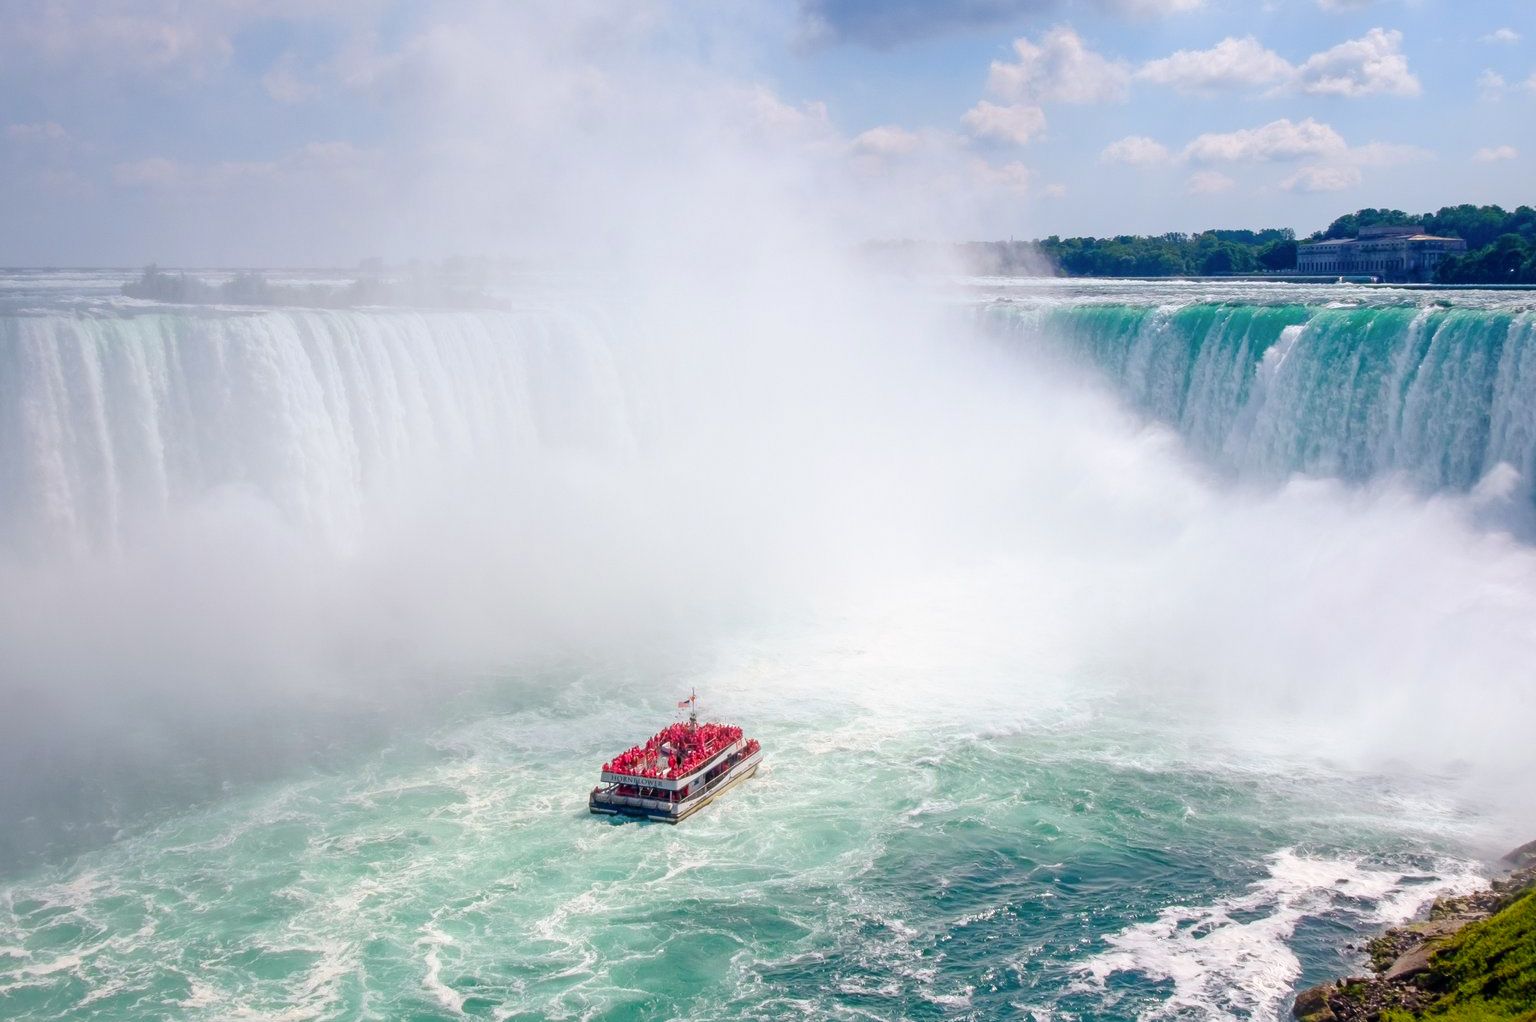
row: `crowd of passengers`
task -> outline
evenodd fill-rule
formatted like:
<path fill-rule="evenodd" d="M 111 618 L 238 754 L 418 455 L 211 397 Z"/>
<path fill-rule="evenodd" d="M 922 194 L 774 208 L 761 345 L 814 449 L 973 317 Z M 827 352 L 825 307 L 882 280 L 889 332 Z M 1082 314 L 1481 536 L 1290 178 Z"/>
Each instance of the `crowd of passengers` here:
<path fill-rule="evenodd" d="M 742 737 L 742 728 L 734 726 L 712 723 L 691 725 L 679 723 L 670 726 L 648 740 L 644 745 L 631 748 L 603 766 L 603 771 L 648 778 L 675 779 L 685 776 L 711 757 Z"/>

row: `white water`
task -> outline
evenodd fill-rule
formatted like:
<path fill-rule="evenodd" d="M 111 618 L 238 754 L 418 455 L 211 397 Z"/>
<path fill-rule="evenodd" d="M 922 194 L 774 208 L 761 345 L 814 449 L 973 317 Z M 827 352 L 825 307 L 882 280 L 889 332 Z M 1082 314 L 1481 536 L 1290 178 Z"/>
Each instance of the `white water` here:
<path fill-rule="evenodd" d="M 1323 919 L 1355 930 L 1410 913 L 1430 892 L 1475 882 L 1475 859 L 1527 837 L 1531 662 L 1536 662 L 1536 552 L 1488 523 L 1484 497 L 1303 477 L 1250 487 L 1216 477 L 1180 437 L 1055 360 L 972 336 L 936 303 L 874 291 L 795 303 L 549 300 L 502 313 L 51 307 L 2 319 L 5 506 L 0 554 L 0 693 L 7 706 L 6 853 L 49 859 L 86 825 L 111 845 L 0 892 L 0 994 L 34 1012 L 112 1010 L 144 990 L 191 1017 L 344 1015 L 360 1004 L 468 1015 L 483 996 L 553 1017 L 659 995 L 677 1016 L 869 1007 L 878 1018 L 1026 1005 L 1112 1019 L 1119 1012 L 1266 1018 L 1335 950 L 1306 947 L 1305 927 Z M 587 827 L 580 802 L 592 768 L 692 683 L 773 749 L 761 777 L 697 826 L 666 833 Z M 320 700 L 353 701 L 380 736 L 348 750 L 309 719 Z M 203 810 L 179 811 L 171 784 L 193 764 L 216 785 Z M 208 748 L 249 749 L 260 765 L 222 763 Z M 699 971 L 659 985 L 652 973 L 675 960 Z M 750 939 L 713 918 L 752 919 Z M 64 907 L 79 939 L 48 922 Z M 253 983 L 247 959 L 279 970 Z"/>
<path fill-rule="evenodd" d="M 160 527 L 167 515 L 216 494 L 244 494 L 272 505 L 285 522 L 345 547 L 360 527 L 367 494 L 385 494 L 439 472 L 524 472 L 543 453 L 564 450 L 621 451 L 634 440 L 628 404 L 637 389 L 622 382 L 615 354 L 596 327 L 560 313 L 470 314 L 395 312 L 210 312 L 10 316 L 0 320 L 0 428 L 9 439 L 0 449 L 0 522 L 9 546 L 80 552 L 125 549 Z"/>
<path fill-rule="evenodd" d="M 86 309 L 5 316 L 0 354 L 3 616 L 12 690 L 131 703 L 135 692 L 196 694 L 206 700 L 280 689 L 319 690 L 584 657 L 645 665 L 691 661 L 786 622 L 821 621 L 885 665 L 843 696 L 927 703 L 959 682 L 977 707 L 1016 697 L 1021 676 L 1153 693 L 1196 692 L 1210 718 L 1265 746 L 1302 729 L 1309 747 L 1375 764 L 1406 755 L 1488 780 L 1529 762 L 1520 734 L 1531 717 L 1526 665 L 1536 660 L 1536 555 L 1480 517 L 1485 495 L 1420 497 L 1389 482 L 1361 488 L 1303 479 L 1255 490 L 1215 483 L 1170 432 L 1142 424 L 1107 397 L 1022 350 L 967 336 L 937 304 L 876 289 L 837 295 L 809 286 L 794 301 L 745 306 L 731 293 L 690 301 L 525 301 L 517 312 Z"/>

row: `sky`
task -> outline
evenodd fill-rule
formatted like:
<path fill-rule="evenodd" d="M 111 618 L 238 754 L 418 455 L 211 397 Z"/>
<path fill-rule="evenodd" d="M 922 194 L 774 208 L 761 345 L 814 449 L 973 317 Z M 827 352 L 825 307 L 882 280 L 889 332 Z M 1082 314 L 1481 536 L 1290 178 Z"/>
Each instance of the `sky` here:
<path fill-rule="evenodd" d="M 1536 149 L 1536 6 L 1525 0 L 883 0 L 663 0 L 496 3 L 485 0 L 3 0 L 0 20 L 0 265 L 354 265 L 359 259 L 494 255 L 633 246 L 638 235 L 707 246 L 723 232 L 781 231 L 783 221 L 817 221 L 844 238 L 1000 238 L 1279 226 L 1310 232 L 1356 207 L 1387 206 L 1418 212 L 1462 202 L 1528 204 Z"/>

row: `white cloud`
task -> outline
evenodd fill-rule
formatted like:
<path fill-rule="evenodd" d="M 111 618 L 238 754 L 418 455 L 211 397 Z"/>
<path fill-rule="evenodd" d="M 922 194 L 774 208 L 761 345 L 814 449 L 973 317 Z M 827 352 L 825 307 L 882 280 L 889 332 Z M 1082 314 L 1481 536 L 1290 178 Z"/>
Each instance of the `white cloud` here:
<path fill-rule="evenodd" d="M 1360 184 L 1363 175 L 1358 167 L 1345 164 L 1321 164 L 1305 166 L 1281 183 L 1281 187 L 1288 191 L 1315 192 L 1329 192 L 1343 190 Z"/>
<path fill-rule="evenodd" d="M 319 21 L 344 24 L 355 16 L 376 13 L 377 0 L 342 0 L 318 5 L 309 0 L 199 0 L 195 4 L 176 0 L 48 0 L 6 4 L 0 19 L 0 53 L 8 53 L 18 62 L 63 66 L 78 75 L 142 75 L 168 79 L 197 80 L 227 66 L 234 51 L 234 37 L 254 20 Z"/>
<path fill-rule="evenodd" d="M 1045 197 L 1052 198 L 1060 198 L 1065 197 L 1068 193 L 1068 189 L 1066 185 L 1061 183 L 1052 183 L 1047 185 L 1042 189 L 1042 193 Z"/>
<path fill-rule="evenodd" d="M 35 123 L 20 123 L 8 125 L 6 129 L 7 137 L 18 142 L 29 143 L 36 142 L 45 143 L 62 142 L 68 138 L 68 134 L 62 126 L 54 121 Z"/>
<path fill-rule="evenodd" d="M 1304 93 L 1348 97 L 1372 95 L 1416 96 L 1422 91 L 1419 81 L 1409 70 L 1407 58 L 1401 51 L 1402 34 L 1398 31 L 1373 28 L 1362 38 L 1345 42 L 1312 56 L 1297 69 L 1295 87 Z"/>
<path fill-rule="evenodd" d="M 1039 106 L 1024 104 L 1001 106 L 982 100 L 962 117 L 963 124 L 975 136 L 993 138 L 1023 145 L 1043 134 L 1047 125 L 1045 113 Z"/>
<path fill-rule="evenodd" d="M 1516 44 L 1522 39 L 1520 32 L 1508 27 L 1500 27 L 1480 38 L 1484 43 L 1505 44 Z"/>
<path fill-rule="evenodd" d="M 1311 56 L 1296 66 L 1252 37 L 1229 37 L 1207 50 L 1182 50 L 1144 64 L 1134 75 L 1136 80 L 1171 87 L 1185 93 L 1222 92 L 1271 86 L 1271 95 L 1287 91 L 1346 97 L 1381 95 L 1417 96 L 1422 89 L 1401 50 L 1402 33 L 1377 28 L 1358 39 L 1349 40 Z"/>
<path fill-rule="evenodd" d="M 1284 118 L 1255 128 L 1198 135 L 1176 158 L 1177 162 L 1197 165 L 1185 185 L 1190 194 L 1215 194 L 1235 187 L 1234 179 L 1208 165 L 1220 163 L 1243 164 L 1296 161 L 1307 163 L 1280 183 L 1285 190 L 1310 192 L 1337 191 L 1362 182 L 1364 168 L 1420 163 L 1435 159 L 1435 154 L 1418 146 L 1376 142 L 1351 147 L 1333 127 L 1309 118 L 1296 123 Z M 1143 136 L 1131 136 L 1111 144 L 1101 154 L 1100 161 L 1150 165 L 1176 160 L 1160 142 Z"/>
<path fill-rule="evenodd" d="M 182 18 L 172 11 L 134 10 L 121 5 L 106 4 L 96 11 L 72 10 L 52 3 L 36 19 L 8 25 L 33 52 L 48 59 L 63 61 L 78 59 L 93 61 L 95 67 L 145 73 L 177 68 L 199 74 L 226 61 L 234 49 L 222 27 L 205 18 Z"/>
<path fill-rule="evenodd" d="M 1504 76 L 1490 69 L 1485 69 L 1480 75 L 1477 81 L 1481 98 L 1486 101 L 1495 101 L 1503 97 L 1508 89 L 1508 84 Z"/>
<path fill-rule="evenodd" d="M 306 101 L 316 95 L 318 91 L 314 84 L 304 79 L 299 72 L 297 59 L 292 53 L 286 54 L 270 67 L 260 80 L 264 91 L 275 101 L 286 104 L 294 104 Z"/>
<path fill-rule="evenodd" d="M 1129 68 L 1122 62 L 1108 59 L 1088 49 L 1078 35 L 1069 27 L 1059 26 L 1046 32 L 1037 43 L 1021 37 L 1013 42 L 1017 62 L 993 61 L 987 85 L 993 93 L 1011 101 L 1036 105 L 1047 102 L 1059 102 L 1083 104 L 1120 100 L 1125 97 L 1130 76 Z"/>
<path fill-rule="evenodd" d="M 631 26 L 632 16 L 597 0 L 549 0 L 507 5 L 449 0 L 413 15 L 399 32 L 339 31 L 286 57 L 280 47 L 262 64 L 233 60 L 207 82 L 211 102 L 234 117 L 318 90 L 315 110 L 270 138 L 189 149 L 174 131 L 163 149 L 109 133 L 110 149 L 82 168 L 106 195 L 129 196 L 148 254 L 172 261 L 202 249 L 234 259 L 306 258 L 347 259 L 375 251 L 429 256 L 449 251 L 566 251 L 568 239 L 598 232 L 634 245 L 649 244 L 664 224 L 682 223 L 697 236 L 716 236 L 726 219 L 788 230 L 774 206 L 815 207 L 814 230 L 854 235 L 970 233 L 1030 186 L 1029 168 L 993 153 L 992 167 L 973 168 L 978 149 L 953 122 L 950 131 L 884 124 L 865 133 L 837 131 L 825 106 L 763 88 L 676 38 L 676 25 Z M 55 71 L 34 54 L 18 67 L 10 6 L 0 5 L 0 64 L 9 76 L 34 75 L 37 94 L 45 97 L 51 78 L 79 74 L 82 102 L 124 84 L 74 65 L 79 49 Z M 19 9 L 68 8 L 82 19 L 96 9 L 165 10 L 201 19 L 203 8 L 243 2 L 257 21 L 297 6 L 290 0 L 40 0 Z M 382 119 L 355 160 L 316 148 L 295 156 L 315 122 L 356 128 L 345 114 L 369 103 Z M 759 40 L 755 33 L 710 6 L 702 26 L 750 53 Z M 129 110 L 186 88 L 186 67 L 156 73 L 153 91 L 135 86 Z M 6 130 L 11 119 L 0 119 L 0 148 L 21 149 L 18 136 L 45 138 L 50 128 Z M 22 203 L 37 198 L 41 188 L 11 179 L 7 184 Z M 687 168 L 688 198 L 675 185 L 680 166 Z M 408 218 L 380 215 L 387 209 L 410 209 Z M 28 165 L 42 169 L 43 159 L 28 151 Z M 219 27 L 242 24 L 226 12 Z M 75 122 L 50 111 L 68 129 Z M 336 0 L 333 9 L 363 0 Z"/>
<path fill-rule="evenodd" d="M 1318 7 L 1325 11 L 1336 12 L 1341 12 L 1357 10 L 1363 10 L 1371 6 L 1376 0 L 1317 0 Z"/>
<path fill-rule="evenodd" d="M 122 162 L 115 165 L 113 169 L 114 180 L 120 185 L 147 187 L 166 187 L 176 184 L 183 175 L 182 167 L 174 161 L 161 157 L 152 157 L 134 161 Z"/>
<path fill-rule="evenodd" d="M 1198 137 L 1185 148 L 1183 157 L 1193 162 L 1273 162 L 1304 159 L 1311 161 L 1281 182 L 1281 187 L 1289 191 L 1318 192 L 1337 191 L 1359 184 L 1363 178 L 1362 168 L 1421 163 L 1434 159 L 1434 154 L 1417 146 L 1375 142 L 1352 147 L 1330 126 L 1308 118 L 1297 124 L 1283 118 L 1258 128 L 1226 133 L 1209 133 Z"/>
<path fill-rule="evenodd" d="M 1258 127 L 1223 133 L 1204 133 L 1190 142 L 1176 160 L 1197 166 L 1185 184 L 1189 194 L 1207 195 L 1227 191 L 1235 186 L 1233 179 L 1211 167 L 1198 165 L 1307 161 L 1280 184 L 1285 190 L 1310 192 L 1337 191 L 1362 182 L 1364 168 L 1420 163 L 1434 159 L 1434 154 L 1418 146 L 1376 142 L 1352 147 L 1329 125 L 1308 118 L 1297 123 L 1283 118 Z M 1100 158 L 1105 162 L 1151 165 L 1173 159 L 1164 146 L 1151 138 L 1132 136 L 1107 146 Z"/>
<path fill-rule="evenodd" d="M 1021 162 L 1014 161 L 999 165 L 992 164 L 985 160 L 977 159 L 971 164 L 972 174 L 982 186 L 1017 195 L 1028 194 L 1031 176 L 1029 168 Z"/>
<path fill-rule="evenodd" d="M 1253 162 L 1287 160 L 1341 154 L 1348 148 L 1344 140 L 1331 126 L 1309 118 L 1298 123 L 1282 118 L 1257 128 L 1239 130 L 1234 132 L 1202 134 L 1186 146 L 1183 157 L 1198 162 Z"/>
<path fill-rule="evenodd" d="M 1292 191 L 1318 192 L 1337 191 L 1359 184 L 1363 179 L 1362 168 L 1395 166 L 1427 162 L 1435 158 L 1435 154 L 1418 146 L 1372 142 L 1353 147 L 1347 147 L 1341 152 L 1325 155 L 1317 162 L 1307 165 L 1281 183 L 1282 187 Z"/>
<path fill-rule="evenodd" d="M 1485 101 L 1499 101 L 1515 90 L 1536 93 L 1536 72 L 1517 84 L 1512 84 L 1501 74 L 1492 70 L 1483 70 L 1477 81 L 1481 98 Z"/>
<path fill-rule="evenodd" d="M 1207 170 L 1197 172 L 1191 175 L 1187 182 L 1187 191 L 1191 194 L 1215 194 L 1229 190 L 1235 186 L 1235 181 L 1226 175 L 1216 171 Z"/>
<path fill-rule="evenodd" d="M 1100 154 L 1100 162 L 1113 163 L 1121 163 L 1134 166 L 1153 166 L 1169 162 L 1171 156 L 1167 147 L 1153 139 L 1145 136 L 1129 136 L 1108 145 Z"/>
<path fill-rule="evenodd" d="M 1279 55 L 1263 46 L 1252 35 L 1242 38 L 1228 37 L 1209 50 L 1180 50 L 1167 57 L 1148 62 L 1134 75 L 1137 79 L 1172 87 L 1183 92 L 1214 91 L 1268 85 L 1288 79 L 1296 72 L 1293 66 Z"/>
<path fill-rule="evenodd" d="M 296 184 L 355 183 L 362 172 L 365 154 L 346 140 L 309 143 L 277 159 L 253 161 L 221 161 L 210 163 L 189 163 L 158 156 L 117 163 L 112 169 L 114 179 L 119 185 L 148 189 L 190 189 L 212 194 L 260 181 Z"/>
<path fill-rule="evenodd" d="M 797 106 L 785 102 L 766 86 L 756 86 L 728 91 L 734 94 L 743 112 L 743 122 L 761 137 L 785 141 L 804 141 L 822 139 L 831 135 L 832 129 L 826 105 L 821 102 L 808 102 Z"/>
<path fill-rule="evenodd" d="M 1345 161 L 1358 166 L 1394 166 L 1425 162 L 1436 158 L 1434 153 L 1419 146 L 1374 142 L 1348 148 L 1342 157 Z"/>
<path fill-rule="evenodd" d="M 908 154 L 917 149 L 921 141 L 917 134 L 895 125 L 885 125 L 868 129 L 854 138 L 851 144 L 856 151 L 864 154 L 880 156 L 899 156 Z"/>
<path fill-rule="evenodd" d="M 1491 147 L 1480 148 L 1473 156 L 1474 161 L 1487 163 L 1514 160 L 1519 156 L 1518 150 L 1508 144 Z"/>
<path fill-rule="evenodd" d="M 1006 102 L 1000 104 L 982 100 L 962 116 L 962 124 L 973 137 L 995 139 L 1022 146 L 1042 136 L 1048 126 L 1042 103 L 1054 102 L 1085 104 L 1124 99 L 1131 74 L 1125 62 L 1112 61 L 1090 50 L 1069 26 L 1057 26 L 1044 33 L 1037 42 L 1020 36 L 1013 43 L 1016 61 L 994 61 L 989 69 L 988 90 Z M 994 190 L 1022 194 L 1029 188 L 1029 171 L 1023 164 L 1011 163 L 997 166 L 980 159 L 972 165 L 971 178 Z M 1173 4 L 1151 4 L 1163 8 L 1188 6 L 1181 0 Z"/>

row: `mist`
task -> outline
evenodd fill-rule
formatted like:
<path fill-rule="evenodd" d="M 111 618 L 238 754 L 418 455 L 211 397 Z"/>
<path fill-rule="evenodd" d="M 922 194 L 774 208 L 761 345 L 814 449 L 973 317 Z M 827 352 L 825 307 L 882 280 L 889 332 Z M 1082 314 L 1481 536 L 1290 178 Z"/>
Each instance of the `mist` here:
<path fill-rule="evenodd" d="M 175 322 L 138 307 L 129 321 L 158 355 L 134 398 L 111 396 L 112 341 L 75 316 L 14 322 L 0 453 L 10 490 L 0 560 L 0 684 L 17 761 L 43 749 L 72 770 L 141 722 L 185 715 L 250 727 L 284 757 L 305 753 L 269 736 L 321 702 L 406 718 L 439 690 L 566 669 L 669 692 L 700 681 L 747 696 L 820 690 L 869 711 L 998 721 L 1063 688 L 1170 707 L 1247 755 L 1319 755 L 1366 772 L 1405 762 L 1504 793 L 1509 815 L 1534 808 L 1515 778 L 1527 767 L 1536 553 L 1488 521 L 1477 496 L 1425 496 L 1385 479 L 1360 488 L 1319 478 L 1239 486 L 1195 459 L 1175 434 L 1135 415 L 1094 379 L 980 331 L 960 300 L 938 284 L 868 274 L 853 252 L 868 237 L 962 237 L 988 223 L 1018 177 L 948 139 L 893 158 L 845 136 L 824 109 L 781 101 L 757 72 L 753 33 L 789 29 L 754 7 L 676 21 L 667 6 L 467 4 L 391 55 L 359 50 L 338 70 L 410 128 L 392 150 L 317 152 L 252 184 L 258 202 L 205 219 L 196 196 L 209 182 L 184 169 L 168 194 L 192 197 L 143 259 L 257 263 L 312 249 L 331 258 L 485 252 L 523 255 L 549 277 L 506 281 L 513 313 L 215 312 Z M 348 383 L 313 359 L 330 330 L 361 367 Z M 722 669 L 746 649 L 781 651 L 786 668 L 736 676 Z M 827 651 L 817 675 L 796 674 L 806 647 Z M 155 405 L 181 388 L 215 398 Z M 75 360 L 45 365 L 49 344 Z"/>

